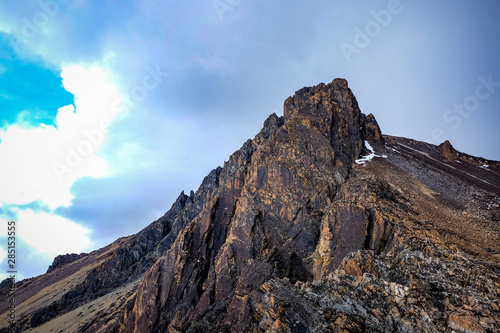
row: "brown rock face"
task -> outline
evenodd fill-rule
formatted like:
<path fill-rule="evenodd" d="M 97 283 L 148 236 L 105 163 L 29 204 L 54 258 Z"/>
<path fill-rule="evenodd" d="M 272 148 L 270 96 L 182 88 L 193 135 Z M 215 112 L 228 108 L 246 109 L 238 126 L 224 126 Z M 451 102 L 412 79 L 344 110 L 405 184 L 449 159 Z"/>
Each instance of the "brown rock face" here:
<path fill-rule="evenodd" d="M 457 159 L 458 155 L 458 152 L 456 151 L 448 140 L 446 140 L 438 146 L 439 151 L 441 155 L 444 159 L 451 160 Z"/>
<path fill-rule="evenodd" d="M 365 123 L 365 140 L 368 140 L 374 143 L 384 143 L 385 141 L 382 135 L 382 133 L 376 120 L 374 116 L 370 113 L 366 118 Z"/>
<path fill-rule="evenodd" d="M 349 175 L 354 160 L 360 156 L 364 138 L 374 136 L 364 132 L 366 118 L 360 111 L 355 98 L 344 80 L 335 80 L 331 84 L 302 89 L 285 101 L 284 120 L 273 115 L 265 122 L 264 128 L 254 140 L 246 142 L 241 150 L 232 155 L 219 174 L 219 186 L 205 208 L 179 235 L 171 250 L 156 262 L 141 283 L 134 307 L 122 324 L 125 329 L 145 331 L 196 331 L 238 329 L 243 331 L 255 326 L 254 310 L 261 296 L 260 286 L 271 278 L 288 278 L 291 282 L 312 280 L 316 245 L 326 207 L 332 200 L 339 187 Z M 350 221 L 336 225 L 343 235 L 336 244 L 346 244 L 328 267 L 338 266 L 344 255 L 353 250 L 363 248 L 365 240 L 365 212 L 360 210 L 360 216 L 352 217 L 352 207 L 339 213 L 359 222 L 354 226 Z M 151 295 L 157 295 L 155 302 L 151 302 Z M 349 235 L 358 242 L 351 244 Z"/>
<path fill-rule="evenodd" d="M 322 219 L 320 238 L 316 249 L 314 270 L 315 278 L 318 280 L 337 269 L 344 258 L 350 253 L 361 249 L 373 251 L 377 254 L 381 253 L 384 249 L 391 236 L 395 218 L 399 218 L 400 214 L 397 206 L 403 204 L 398 193 L 391 189 L 388 184 L 370 179 L 362 182 L 351 180 L 345 183 L 340 189 L 335 202 L 327 207 Z"/>
<path fill-rule="evenodd" d="M 500 245 L 500 162 L 481 160 L 455 151 L 448 142 L 437 147 L 408 139 L 383 136 L 373 115 L 364 116 L 345 80 L 337 79 L 330 83 L 301 89 L 285 101 L 283 118 L 273 114 L 265 121 L 263 129 L 204 179 L 199 189 L 188 196 L 182 193 L 165 216 L 135 235 L 121 239 L 89 255 L 60 257 L 46 275 L 18 283 L 19 312 L 16 326 L 0 326 L 0 332 L 19 332 L 31 329 L 42 332 L 268 332 L 381 332 L 492 331 L 499 326 Z M 353 162 L 366 152 L 363 141 L 370 141 L 378 156 L 361 166 Z M 5 319 L 8 303 L 4 302 L 0 306 Z M 0 295 L 6 294 L 6 288 L 0 285 Z"/>
<path fill-rule="evenodd" d="M 474 333 L 484 333 L 486 332 L 477 318 L 472 316 L 462 316 L 455 314 L 451 314 L 448 319 L 448 325 L 450 328 L 459 332 Z"/>

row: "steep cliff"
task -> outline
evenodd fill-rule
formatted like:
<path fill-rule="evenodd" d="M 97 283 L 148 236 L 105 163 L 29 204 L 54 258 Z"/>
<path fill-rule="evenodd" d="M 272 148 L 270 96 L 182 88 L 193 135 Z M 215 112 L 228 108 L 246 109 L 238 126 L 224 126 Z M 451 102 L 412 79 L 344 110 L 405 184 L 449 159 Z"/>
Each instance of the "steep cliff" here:
<path fill-rule="evenodd" d="M 382 135 L 374 116 L 363 114 L 345 80 L 337 79 L 330 83 L 301 89 L 284 102 L 283 117 L 271 115 L 255 138 L 246 142 L 223 165 L 210 173 L 196 192 L 181 195 L 165 215 L 137 234 L 118 240 L 107 247 L 82 256 L 58 257 L 45 275 L 18 283 L 19 318 L 15 327 L 4 326 L 0 331 L 79 332 L 433 332 L 496 332 L 500 324 L 499 301 L 500 275 L 500 163 L 477 158 L 457 152 L 448 141 L 438 147 L 413 140 Z M 3 301 L 0 308 L 4 313 L 7 305 Z"/>

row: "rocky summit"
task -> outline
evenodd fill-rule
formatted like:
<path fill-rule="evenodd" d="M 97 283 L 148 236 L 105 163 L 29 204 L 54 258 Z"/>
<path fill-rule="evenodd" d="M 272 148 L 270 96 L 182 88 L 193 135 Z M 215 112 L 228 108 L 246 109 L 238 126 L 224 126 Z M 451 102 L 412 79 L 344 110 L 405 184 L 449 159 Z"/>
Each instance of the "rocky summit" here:
<path fill-rule="evenodd" d="M 16 282 L 16 323 L 8 325 L 8 283 L 2 283 L 0 290 L 0 332 L 298 332 L 500 332 L 500 163 L 460 153 L 447 141 L 438 146 L 405 138 L 382 135 L 374 116 L 363 114 L 345 79 L 335 79 L 332 83 L 302 88 L 284 102 L 283 117 L 271 114 L 255 138 L 246 142 L 225 163 L 208 174 L 196 192 L 182 193 L 165 215 L 141 231 L 88 254 L 58 256 L 45 275 Z"/>

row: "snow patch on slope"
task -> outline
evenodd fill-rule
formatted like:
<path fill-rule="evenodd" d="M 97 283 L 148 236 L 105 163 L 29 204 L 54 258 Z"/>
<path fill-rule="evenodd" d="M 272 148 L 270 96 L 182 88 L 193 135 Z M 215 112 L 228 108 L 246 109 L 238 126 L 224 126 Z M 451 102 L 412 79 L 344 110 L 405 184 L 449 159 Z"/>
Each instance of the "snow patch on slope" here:
<path fill-rule="evenodd" d="M 371 161 L 373 158 L 374 157 L 381 157 L 385 158 L 388 156 L 384 155 L 376 155 L 373 148 L 369 143 L 368 141 L 364 141 L 365 146 L 370 152 L 370 154 L 363 156 L 359 159 L 355 160 L 355 163 L 358 164 L 364 164 Z"/>

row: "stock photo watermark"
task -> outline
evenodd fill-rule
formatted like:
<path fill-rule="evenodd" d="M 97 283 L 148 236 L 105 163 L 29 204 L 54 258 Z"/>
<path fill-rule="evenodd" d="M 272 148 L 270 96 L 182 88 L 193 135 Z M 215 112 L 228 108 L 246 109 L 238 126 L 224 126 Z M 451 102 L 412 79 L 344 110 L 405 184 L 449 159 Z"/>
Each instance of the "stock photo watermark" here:
<path fill-rule="evenodd" d="M 224 16 L 227 11 L 232 12 L 238 6 L 242 4 L 243 0 L 214 0 L 213 2 L 213 6 L 218 16 L 221 21 L 224 20 Z"/>
<path fill-rule="evenodd" d="M 442 117 L 445 122 L 451 124 L 451 129 L 458 130 L 462 124 L 464 120 L 468 118 L 480 108 L 481 102 L 490 98 L 500 85 L 500 81 L 493 81 L 493 74 L 489 74 L 487 78 L 480 76 L 477 79 L 479 83 L 475 87 L 474 92 L 467 96 L 459 103 L 454 103 L 452 107 L 444 111 Z M 448 139 L 445 130 L 442 128 L 435 128 L 431 134 L 431 138 L 427 140 L 435 144 L 438 144 Z"/>
<path fill-rule="evenodd" d="M 357 26 L 354 29 L 355 34 L 353 38 L 352 43 L 342 42 L 339 46 L 347 62 L 351 63 L 353 54 L 360 54 L 362 50 L 369 46 L 373 39 L 380 35 L 381 31 L 391 23 L 394 15 L 400 14 L 403 10 L 403 6 L 399 0 L 390 0 L 387 4 L 386 9 L 382 9 L 378 11 L 372 10 L 370 14 L 373 20 L 368 21 L 362 29 Z"/>
<path fill-rule="evenodd" d="M 111 118 L 104 118 L 99 121 L 97 128 L 81 131 L 84 138 L 78 142 L 75 146 L 67 146 L 64 161 L 52 161 L 52 169 L 59 181 L 63 181 L 63 176 L 72 172 L 75 168 L 79 167 L 86 157 L 94 153 L 103 141 L 107 128 L 111 122 Z M 163 71 L 158 64 L 155 69 L 148 66 L 145 70 L 147 71 L 142 80 L 142 84 L 134 86 L 130 91 L 129 95 L 124 97 L 124 101 L 120 100 L 116 100 L 112 107 L 112 114 L 132 108 L 138 103 L 143 102 L 147 97 L 149 93 L 159 87 L 160 85 L 168 75 L 167 71 Z"/>
<path fill-rule="evenodd" d="M 8 318 L 9 324 L 14 324 L 16 317 L 16 285 L 15 285 L 17 278 L 17 261 L 16 246 L 17 226 L 15 221 L 8 221 L 7 224 L 7 272 L 9 284 L 8 293 L 7 297 L 9 301 L 8 310 Z"/>

